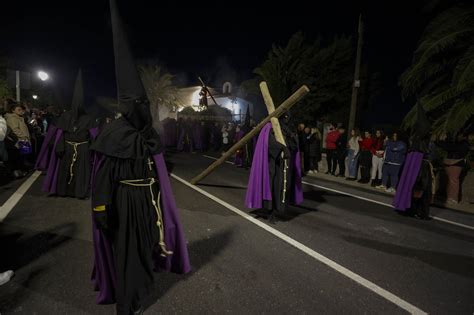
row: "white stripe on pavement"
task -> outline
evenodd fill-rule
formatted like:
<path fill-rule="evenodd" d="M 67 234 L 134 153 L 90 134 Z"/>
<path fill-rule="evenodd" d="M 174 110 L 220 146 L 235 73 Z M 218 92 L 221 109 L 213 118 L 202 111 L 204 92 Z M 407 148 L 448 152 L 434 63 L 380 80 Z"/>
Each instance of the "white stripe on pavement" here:
<path fill-rule="evenodd" d="M 390 204 L 374 200 L 353 194 L 326 187 L 308 182 L 304 181 L 302 183 L 306 185 L 318 188 L 348 196 L 358 199 L 370 202 L 384 206 L 389 207 L 393 209 L 394 207 Z M 468 229 L 474 230 L 474 227 L 453 221 L 438 217 L 434 216 L 431 216 L 432 219 L 449 224 L 454 225 Z"/>
<path fill-rule="evenodd" d="M 308 182 L 304 181 L 302 181 L 303 184 L 314 187 L 322 189 L 341 194 L 345 195 L 358 199 L 374 203 L 388 207 L 393 207 L 390 204 L 374 200 L 360 196 L 353 194 L 326 187 Z"/>
<path fill-rule="evenodd" d="M 28 190 L 35 181 L 41 174 L 41 172 L 40 171 L 36 171 L 26 180 L 22 184 L 10 197 L 0 208 L 0 223 L 4 220 L 14 207 Z"/>
<path fill-rule="evenodd" d="M 472 226 L 467 225 L 460 223 L 459 223 L 442 218 L 433 216 L 430 217 L 433 219 L 442 222 L 454 225 L 468 229 L 474 230 L 474 227 Z"/>
<path fill-rule="evenodd" d="M 371 199 L 353 194 L 334 189 L 319 185 L 304 181 L 302 183 L 309 186 L 322 189 L 340 194 L 349 196 L 358 199 L 373 203 L 392 208 L 393 209 L 394 207 L 390 204 Z M 474 230 L 474 226 L 471 226 L 460 223 L 442 218 L 441 217 L 431 216 L 432 219 L 445 223 L 461 227 L 472 230 Z M 218 159 L 211 156 L 203 155 L 203 156 L 214 160 Z M 228 162 L 231 164 L 233 163 Z"/>
<path fill-rule="evenodd" d="M 221 205 L 240 216 L 277 237 L 282 240 L 310 256 L 334 270 L 356 282 L 360 285 L 366 288 L 396 305 L 412 314 L 427 314 L 427 313 L 406 301 L 366 279 L 333 261 L 301 243 L 291 238 L 285 234 L 256 219 L 245 212 L 220 199 L 204 190 L 173 174 L 170 174 L 173 178 L 194 190 L 198 192 Z"/>

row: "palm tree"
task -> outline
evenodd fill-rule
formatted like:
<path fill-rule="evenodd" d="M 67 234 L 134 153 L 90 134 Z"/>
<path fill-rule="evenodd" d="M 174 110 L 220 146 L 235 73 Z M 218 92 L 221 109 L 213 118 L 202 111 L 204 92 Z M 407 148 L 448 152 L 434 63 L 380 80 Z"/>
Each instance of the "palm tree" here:
<path fill-rule="evenodd" d="M 471 121 L 474 114 L 474 5 L 455 5 L 436 16 L 426 28 L 415 52 L 412 65 L 402 74 L 400 81 L 402 89 L 402 95 L 404 99 L 413 98 L 421 104 L 433 122 L 433 131 L 434 135 L 449 134 L 454 134 L 461 130 Z M 414 127 L 415 119 L 416 105 L 412 109 L 404 119 L 403 125 L 406 129 Z"/>
<path fill-rule="evenodd" d="M 267 58 L 262 65 L 254 70 L 254 73 L 263 79 L 268 85 L 275 104 L 279 105 L 293 92 L 292 89 L 297 80 L 297 76 L 301 73 L 301 69 L 307 58 L 309 47 L 305 42 L 305 38 L 301 32 L 298 32 L 291 37 L 286 47 L 274 45 L 269 53 Z"/>
<path fill-rule="evenodd" d="M 177 99 L 178 91 L 177 87 L 173 83 L 173 75 L 163 71 L 161 67 L 156 65 L 147 65 L 139 67 L 143 84 L 144 84 L 145 88 L 152 110 L 154 121 L 158 122 L 159 120 L 160 112 L 163 113 L 167 112 L 177 105 L 178 100 Z"/>
<path fill-rule="evenodd" d="M 348 113 L 350 101 L 350 90 L 352 79 L 352 56 L 353 50 L 350 37 L 342 36 L 336 36 L 328 46 L 322 47 L 319 39 L 312 43 L 307 41 L 302 33 L 295 33 L 285 47 L 273 46 L 266 61 L 253 72 L 258 75 L 259 79 L 267 82 L 275 104 L 279 105 L 293 92 L 303 84 L 308 85 L 311 91 L 292 112 L 297 120 L 311 122 L 320 116 L 328 113 L 332 115 L 344 110 Z M 256 83 L 249 81 L 249 92 Z"/>

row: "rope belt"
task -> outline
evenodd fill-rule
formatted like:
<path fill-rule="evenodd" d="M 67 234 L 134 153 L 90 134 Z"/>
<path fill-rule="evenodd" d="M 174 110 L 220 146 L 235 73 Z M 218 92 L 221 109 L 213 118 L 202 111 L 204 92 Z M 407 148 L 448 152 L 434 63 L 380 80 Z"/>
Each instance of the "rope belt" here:
<path fill-rule="evenodd" d="M 164 227 L 162 215 L 162 211 L 160 206 L 160 202 L 161 192 L 158 193 L 157 201 L 155 200 L 152 187 L 155 182 L 157 182 L 153 177 L 148 179 L 124 180 L 120 181 L 121 184 L 138 187 L 149 187 L 149 190 L 153 206 L 157 214 L 157 218 L 158 218 L 156 223 L 159 229 L 159 244 L 162 252 L 161 254 L 162 258 L 173 254 L 173 252 L 166 249 L 166 245 L 164 241 Z"/>
<path fill-rule="evenodd" d="M 76 142 L 66 141 L 66 143 L 73 146 L 73 149 L 74 151 L 70 167 L 70 178 L 68 182 L 68 186 L 72 182 L 74 175 L 73 171 L 73 167 L 77 159 L 78 154 L 77 147 L 80 145 L 88 143 L 88 141 L 82 142 Z"/>
<path fill-rule="evenodd" d="M 284 159 L 284 181 L 283 192 L 282 203 L 285 203 L 286 199 L 287 183 L 287 176 L 288 164 L 288 160 L 286 159 Z M 282 151 L 282 159 L 284 155 Z"/>

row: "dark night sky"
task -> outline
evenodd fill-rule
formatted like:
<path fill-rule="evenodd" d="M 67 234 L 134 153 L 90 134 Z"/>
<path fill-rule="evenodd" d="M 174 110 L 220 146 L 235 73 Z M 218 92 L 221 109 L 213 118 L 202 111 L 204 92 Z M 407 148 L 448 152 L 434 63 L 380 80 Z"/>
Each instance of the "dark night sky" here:
<path fill-rule="evenodd" d="M 190 4 L 178 1 L 118 1 L 137 59 L 158 59 L 171 72 L 177 74 L 182 83 L 195 84 L 198 74 L 212 82 L 229 76 L 238 82 L 252 77 L 252 70 L 262 62 L 273 43 L 285 44 L 292 34 L 300 29 L 311 38 L 321 35 L 325 41 L 337 34 L 356 35 L 359 12 L 365 15 L 367 33 L 365 61 L 369 63 L 370 69 L 382 73 L 385 91 L 372 115 L 379 116 L 389 110 L 395 111 L 395 116 L 402 116 L 407 105 L 401 106 L 400 94 L 396 84 L 399 76 L 410 63 L 413 51 L 427 19 L 421 11 L 422 2 L 413 1 L 408 5 L 403 5 L 398 1 L 376 1 L 372 3 L 352 1 L 305 1 L 257 2 L 228 1 L 214 2 L 195 1 Z M 107 0 L 87 1 L 16 1 L 10 5 L 9 14 L 3 9 L 0 32 L 3 44 L 1 53 L 7 54 L 16 66 L 26 71 L 41 68 L 51 72 L 53 79 L 50 83 L 62 90 L 66 101 L 71 97 L 74 76 L 79 66 L 83 68 L 87 96 L 91 99 L 100 95 L 114 96 L 115 88 L 110 21 Z M 386 121 L 379 117 L 378 122 Z"/>

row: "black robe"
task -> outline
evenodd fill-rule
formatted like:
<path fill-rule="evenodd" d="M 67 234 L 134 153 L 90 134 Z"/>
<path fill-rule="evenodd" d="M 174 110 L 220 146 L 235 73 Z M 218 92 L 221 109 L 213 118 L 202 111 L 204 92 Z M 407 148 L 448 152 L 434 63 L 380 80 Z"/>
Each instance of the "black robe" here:
<path fill-rule="evenodd" d="M 90 184 L 90 179 L 92 163 L 90 151 L 91 136 L 89 130 L 95 126 L 94 120 L 89 115 L 80 115 L 78 119 L 73 119 L 70 112 L 65 112 L 58 121 L 57 127 L 63 130 L 62 136 L 59 140 L 56 147 L 56 155 L 60 158 L 59 162 L 56 192 L 57 196 L 66 196 L 78 198 L 86 198 L 89 196 Z"/>
<path fill-rule="evenodd" d="M 278 215 L 283 215 L 285 212 L 292 196 L 292 187 L 294 187 L 295 176 L 293 176 L 294 166 L 291 162 L 291 153 L 298 151 L 298 141 L 286 128 L 282 127 L 283 136 L 285 137 L 286 147 L 276 141 L 273 131 L 269 134 L 268 148 L 269 160 L 269 168 L 272 196 L 272 200 L 268 201 L 264 200 L 263 205 L 265 209 L 273 211 Z"/>
<path fill-rule="evenodd" d="M 148 298 L 153 289 L 154 277 L 154 253 L 163 249 L 159 246 L 160 232 L 157 222 L 158 218 L 157 210 L 153 205 L 153 201 L 158 202 L 159 186 L 152 156 L 145 140 L 140 133 L 129 124 L 125 119 L 121 118 L 107 125 L 92 147 L 93 150 L 97 150 L 103 157 L 96 175 L 92 197 L 92 207 L 106 206 L 106 229 L 113 244 L 116 267 L 117 280 L 116 289 L 117 312 L 126 314 L 131 309 L 135 309 Z M 151 178 L 155 182 L 150 186 L 136 186 L 120 182 L 124 180 L 144 180 L 136 184 L 149 184 Z M 102 215 L 102 213 L 94 211 L 94 214 Z"/>
<path fill-rule="evenodd" d="M 84 130 L 74 133 L 64 132 L 56 147 L 56 153 L 60 158 L 58 169 L 57 188 L 57 196 L 67 196 L 79 198 L 86 198 L 89 192 L 91 168 L 91 157 L 89 149 L 90 143 L 90 134 L 88 130 Z"/>
<path fill-rule="evenodd" d="M 121 180 L 158 178 L 153 164 L 149 164 L 149 155 L 134 159 L 123 159 L 111 157 L 106 158 L 97 174 L 97 178 L 93 198 L 93 206 L 108 205 L 108 215 L 109 235 L 113 245 L 116 264 L 116 271 L 117 280 L 116 293 L 117 305 L 119 309 L 127 310 L 143 303 L 153 290 L 154 278 L 154 272 L 153 251 L 158 250 L 159 234 L 159 229 L 157 225 L 157 213 L 151 202 L 158 200 L 159 186 L 157 182 L 150 187 L 141 187 L 120 183 Z"/>
<path fill-rule="evenodd" d="M 411 214 L 416 216 L 422 219 L 430 219 L 430 205 L 432 201 L 433 195 L 432 193 L 434 177 L 433 176 L 433 171 L 431 163 L 426 159 L 422 159 L 421 166 L 416 181 L 413 188 L 413 192 L 412 205 L 410 211 Z"/>

